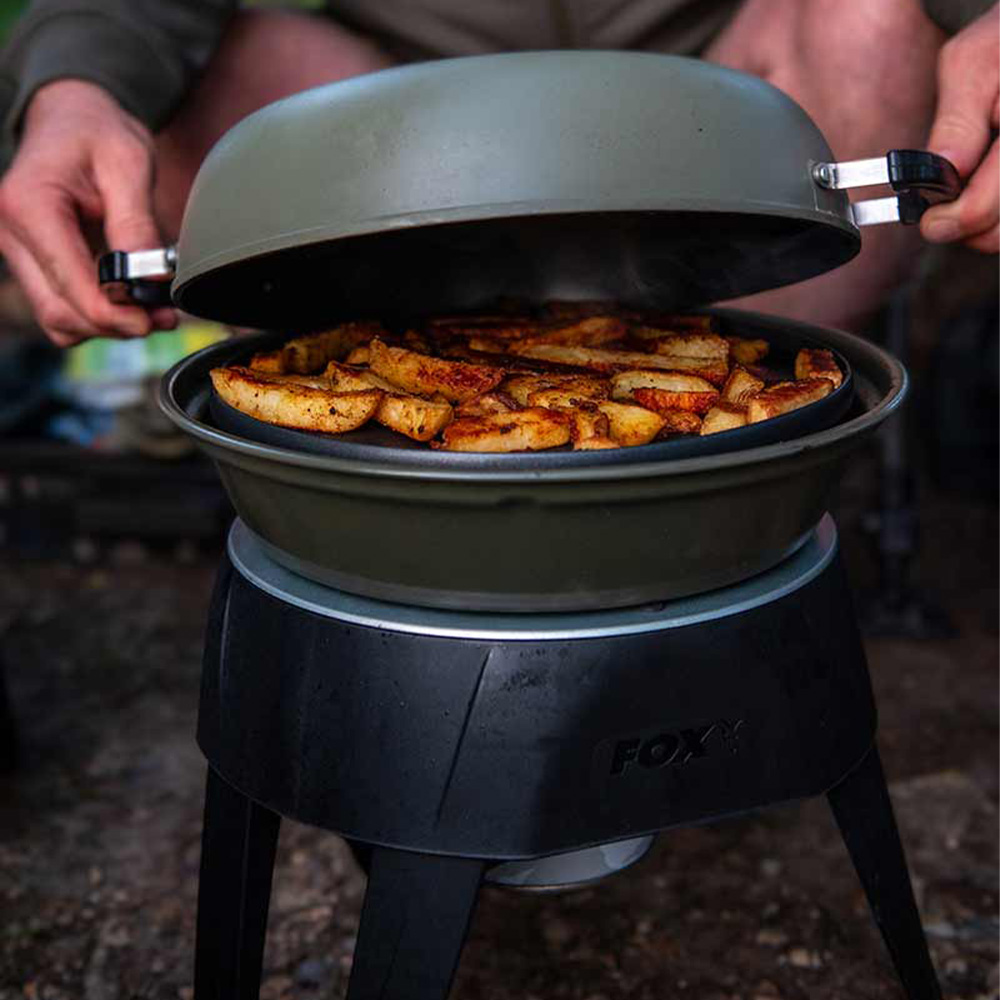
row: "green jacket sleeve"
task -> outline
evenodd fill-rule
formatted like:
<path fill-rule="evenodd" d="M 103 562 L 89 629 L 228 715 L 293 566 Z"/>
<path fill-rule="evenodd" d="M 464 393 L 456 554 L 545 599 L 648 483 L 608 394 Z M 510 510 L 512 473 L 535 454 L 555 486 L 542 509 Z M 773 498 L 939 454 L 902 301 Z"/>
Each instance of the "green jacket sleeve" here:
<path fill-rule="evenodd" d="M 77 78 L 97 83 L 109 91 L 124 108 L 155 130 L 165 123 L 215 49 L 238 0 L 33 0 L 24 16 L 16 23 L 0 57 L 0 117 L 7 140 L 14 136 L 27 103 L 39 87 L 58 78 Z"/>

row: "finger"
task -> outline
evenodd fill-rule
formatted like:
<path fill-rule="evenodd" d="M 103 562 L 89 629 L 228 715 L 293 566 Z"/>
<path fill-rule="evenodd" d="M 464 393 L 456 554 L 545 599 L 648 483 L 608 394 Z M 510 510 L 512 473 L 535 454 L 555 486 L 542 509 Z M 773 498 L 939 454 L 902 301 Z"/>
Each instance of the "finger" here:
<path fill-rule="evenodd" d="M 988 231 L 966 241 L 966 245 L 973 249 L 985 253 L 995 254 L 1000 252 L 1000 223 Z"/>
<path fill-rule="evenodd" d="M 89 337 L 99 336 L 101 331 L 83 317 L 64 299 L 54 293 L 47 279 L 28 250 L 8 237 L 0 248 L 9 267 L 31 304 L 37 323 L 57 346 L 67 347 Z"/>
<path fill-rule="evenodd" d="M 934 122 L 928 142 L 929 148 L 951 160 L 961 176 L 968 177 L 977 167 L 990 142 L 990 122 L 994 112 L 998 94 L 995 65 L 997 44 L 991 33 L 976 32 L 976 41 L 971 42 L 960 35 L 943 47 L 938 64 L 938 102 Z"/>
<path fill-rule="evenodd" d="M 94 182 L 102 198 L 104 217 L 104 231 L 109 248 L 130 251 L 155 248 L 162 245 L 160 234 L 154 218 L 153 202 L 154 169 L 152 151 L 139 139 L 128 136 L 101 150 L 94 161 Z"/>
<path fill-rule="evenodd" d="M 113 336 L 142 336 L 149 332 L 151 324 L 147 313 L 140 308 L 112 304 L 99 287 L 90 251 L 84 239 L 73 203 L 64 191 L 54 187 L 45 189 L 32 188 L 27 199 L 22 198 L 16 209 L 7 213 L 7 223 L 16 238 L 30 253 L 45 276 L 53 292 L 70 303 L 75 311 L 105 334 Z"/>
<path fill-rule="evenodd" d="M 997 176 L 1000 165 L 1000 144 L 994 142 L 987 155 L 973 175 L 965 189 L 956 201 L 935 206 L 926 212 L 921 222 L 921 231 L 925 238 L 932 242 L 952 242 L 971 239 L 990 230 L 996 225 L 1000 211 L 1000 181 Z"/>

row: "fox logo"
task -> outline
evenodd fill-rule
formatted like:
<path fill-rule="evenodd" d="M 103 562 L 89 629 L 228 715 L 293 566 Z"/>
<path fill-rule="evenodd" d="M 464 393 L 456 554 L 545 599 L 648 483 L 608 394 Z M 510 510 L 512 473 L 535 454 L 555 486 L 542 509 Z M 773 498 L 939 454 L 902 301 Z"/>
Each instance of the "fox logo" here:
<path fill-rule="evenodd" d="M 705 757 L 723 750 L 735 755 L 739 750 L 739 738 L 746 722 L 742 719 L 730 720 L 720 719 L 707 725 L 664 731 L 651 736 L 620 739 L 615 744 L 611 759 L 610 776 L 615 777 L 623 775 L 634 766 L 649 769 L 683 765 L 694 759 Z"/>

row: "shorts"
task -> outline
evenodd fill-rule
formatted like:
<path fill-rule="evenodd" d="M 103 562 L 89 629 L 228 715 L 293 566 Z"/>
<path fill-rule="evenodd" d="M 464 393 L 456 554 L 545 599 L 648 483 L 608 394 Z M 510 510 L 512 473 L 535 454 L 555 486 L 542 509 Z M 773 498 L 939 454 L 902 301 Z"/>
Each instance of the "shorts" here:
<path fill-rule="evenodd" d="M 330 0 L 327 11 L 342 25 L 371 38 L 394 59 L 405 62 L 508 51 L 559 49 L 625 49 L 698 56 L 735 13 L 741 0 L 376 0 Z"/>

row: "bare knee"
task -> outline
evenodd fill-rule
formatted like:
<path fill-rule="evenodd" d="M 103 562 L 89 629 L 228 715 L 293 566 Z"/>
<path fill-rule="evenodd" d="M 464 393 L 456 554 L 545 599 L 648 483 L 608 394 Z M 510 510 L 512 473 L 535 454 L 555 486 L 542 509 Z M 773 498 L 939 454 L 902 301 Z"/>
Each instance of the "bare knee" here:
<path fill-rule="evenodd" d="M 205 71 L 165 129 L 157 137 L 157 214 L 166 235 L 176 235 L 190 186 L 205 155 L 225 132 L 247 115 L 272 102 L 310 88 L 385 68 L 392 62 L 371 40 L 355 34 L 326 18 L 292 11 L 268 10 L 242 10 L 234 16 Z"/>

